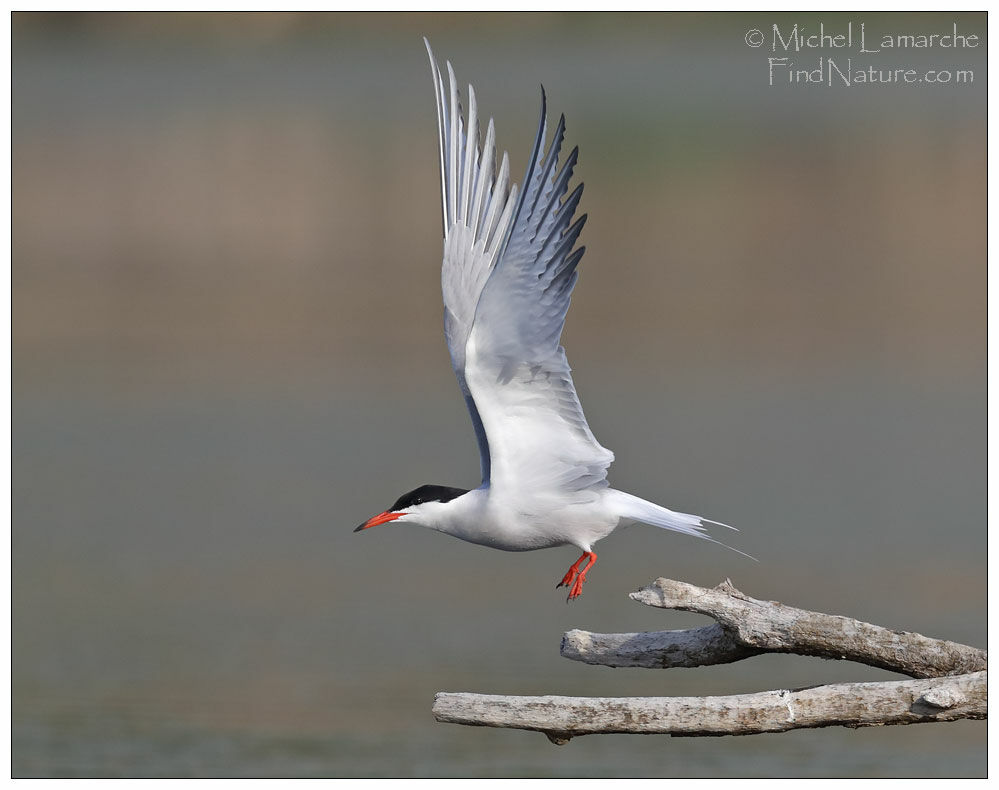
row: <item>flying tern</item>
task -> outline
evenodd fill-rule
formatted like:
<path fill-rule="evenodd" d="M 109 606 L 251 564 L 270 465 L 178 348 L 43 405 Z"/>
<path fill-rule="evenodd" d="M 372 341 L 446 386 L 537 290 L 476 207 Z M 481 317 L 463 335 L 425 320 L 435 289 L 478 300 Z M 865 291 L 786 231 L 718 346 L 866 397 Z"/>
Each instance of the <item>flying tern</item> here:
<path fill-rule="evenodd" d="M 560 338 L 584 247 L 575 245 L 587 217 L 574 218 L 584 186 L 569 187 L 579 147 L 558 164 L 566 126 L 563 114 L 546 149 L 547 109 L 543 87 L 540 121 L 522 188 L 511 182 L 507 152 L 495 168 L 496 147 L 494 123 L 491 118 L 480 150 L 478 110 L 474 90 L 469 84 L 467 124 L 463 115 L 458 85 L 451 63 L 446 63 L 448 86 L 426 39 L 437 105 L 444 244 L 442 275 L 445 335 L 452 365 L 472 420 L 479 448 L 482 483 L 474 490 L 426 484 L 399 497 L 389 509 L 363 522 L 355 532 L 393 521 L 420 525 L 473 543 L 509 551 L 526 551 L 572 544 L 583 552 L 557 585 L 569 587 L 568 600 L 576 599 L 597 557 L 592 546 L 623 524 L 642 523 L 718 542 L 708 535 L 705 524 L 727 525 L 672 510 L 608 486 L 607 471 L 615 455 L 596 440 L 583 414 Z"/>

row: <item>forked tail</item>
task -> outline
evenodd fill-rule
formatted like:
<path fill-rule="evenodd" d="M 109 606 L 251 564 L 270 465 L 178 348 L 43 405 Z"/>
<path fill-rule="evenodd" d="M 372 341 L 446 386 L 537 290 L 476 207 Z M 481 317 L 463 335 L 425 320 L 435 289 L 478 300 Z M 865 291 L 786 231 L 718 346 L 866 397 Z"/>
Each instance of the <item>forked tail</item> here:
<path fill-rule="evenodd" d="M 735 527 L 694 515 L 672 511 L 656 504 L 619 490 L 613 490 L 613 504 L 621 518 L 647 524 L 697 537 L 713 542 L 756 561 L 752 556 L 721 542 L 710 535 L 706 525 L 715 525 L 738 531 Z"/>

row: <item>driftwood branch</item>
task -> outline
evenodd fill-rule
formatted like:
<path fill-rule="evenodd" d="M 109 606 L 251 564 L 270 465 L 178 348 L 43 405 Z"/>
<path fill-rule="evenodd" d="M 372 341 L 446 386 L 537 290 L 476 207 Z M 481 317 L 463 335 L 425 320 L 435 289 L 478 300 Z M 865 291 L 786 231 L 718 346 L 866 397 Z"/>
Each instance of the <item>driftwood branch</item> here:
<path fill-rule="evenodd" d="M 602 634 L 573 629 L 564 634 L 561 647 L 561 655 L 566 658 L 592 664 L 616 667 L 671 668 L 693 667 L 729 663 L 759 654 L 765 651 L 739 644 L 719 623 L 695 629 L 653 632 Z"/>
<path fill-rule="evenodd" d="M 596 634 L 575 630 L 565 633 L 562 645 L 563 657 L 607 666 L 686 667 L 727 663 L 768 651 L 854 661 L 920 678 L 970 673 L 987 669 L 987 651 L 949 641 L 929 638 L 916 633 L 892 630 L 838 615 L 829 615 L 751 598 L 726 581 L 714 588 L 703 588 L 685 583 L 661 578 L 649 586 L 631 594 L 632 599 L 650 606 L 688 611 L 708 615 L 718 624 L 690 630 L 627 634 Z"/>
<path fill-rule="evenodd" d="M 792 729 L 838 726 L 857 727 L 955 720 L 965 718 L 986 718 L 987 672 L 932 679 L 886 682 L 833 684 L 798 690 L 779 690 L 739 695 L 704 697 L 614 697 L 506 696 L 459 693 L 441 693 L 436 696 L 433 711 L 437 721 L 471 725 L 516 728 L 545 732 L 554 742 L 564 742 L 575 736 L 599 733 L 667 734 L 677 736 L 738 735 L 780 732 Z"/>
<path fill-rule="evenodd" d="M 442 693 L 436 696 L 433 711 L 438 721 L 480 726 L 510 727 L 544 732 L 554 743 L 566 743 L 573 736 L 597 733 L 671 734 L 676 736 L 750 734 L 829 726 L 856 727 L 987 718 L 987 651 L 910 632 L 896 631 L 845 617 L 809 611 L 748 597 L 726 581 L 712 589 L 660 578 L 655 583 L 630 595 L 646 605 L 709 614 L 716 624 L 688 630 L 625 634 L 597 634 L 576 630 L 564 634 L 561 655 L 588 663 L 619 667 L 671 668 L 728 663 L 769 651 L 852 660 L 909 675 L 917 680 L 836 684 L 796 690 L 785 689 L 740 695 L 705 697 L 619 698 L 529 697 Z"/>

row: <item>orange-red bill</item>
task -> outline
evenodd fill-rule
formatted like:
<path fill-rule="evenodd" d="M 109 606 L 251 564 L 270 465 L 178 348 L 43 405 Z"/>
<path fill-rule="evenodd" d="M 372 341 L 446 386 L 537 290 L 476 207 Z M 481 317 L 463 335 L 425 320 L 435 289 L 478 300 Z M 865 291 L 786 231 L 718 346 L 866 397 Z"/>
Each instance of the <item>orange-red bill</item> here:
<path fill-rule="evenodd" d="M 401 512 L 389 512 L 387 511 L 372 517 L 362 524 L 355 528 L 354 532 L 360 531 L 372 527 L 398 519 L 405 514 Z"/>

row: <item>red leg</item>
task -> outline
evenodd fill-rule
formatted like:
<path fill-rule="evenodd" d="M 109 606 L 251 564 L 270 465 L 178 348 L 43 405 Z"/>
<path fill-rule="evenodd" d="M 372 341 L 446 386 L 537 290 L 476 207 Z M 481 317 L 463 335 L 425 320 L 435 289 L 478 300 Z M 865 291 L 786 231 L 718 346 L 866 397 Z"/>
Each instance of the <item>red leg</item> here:
<path fill-rule="evenodd" d="M 556 589 L 563 586 L 568 586 L 572 584 L 576 577 L 581 563 L 587 558 L 587 554 L 585 551 L 580 557 L 569 569 L 561 581 L 556 585 Z"/>
<path fill-rule="evenodd" d="M 585 582 L 586 575 L 597 559 L 597 555 L 591 551 L 587 551 L 571 566 L 562 581 L 558 586 L 571 586 L 567 601 L 573 600 L 581 595 L 583 583 Z M 581 570 L 579 567 L 584 560 L 588 560 L 586 565 Z"/>
<path fill-rule="evenodd" d="M 586 574 L 596 561 L 597 556 L 593 551 L 584 553 L 584 557 L 588 557 L 588 563 L 579 571 L 568 596 L 567 601 L 577 598 L 581 595 L 583 583 L 585 582 Z"/>

